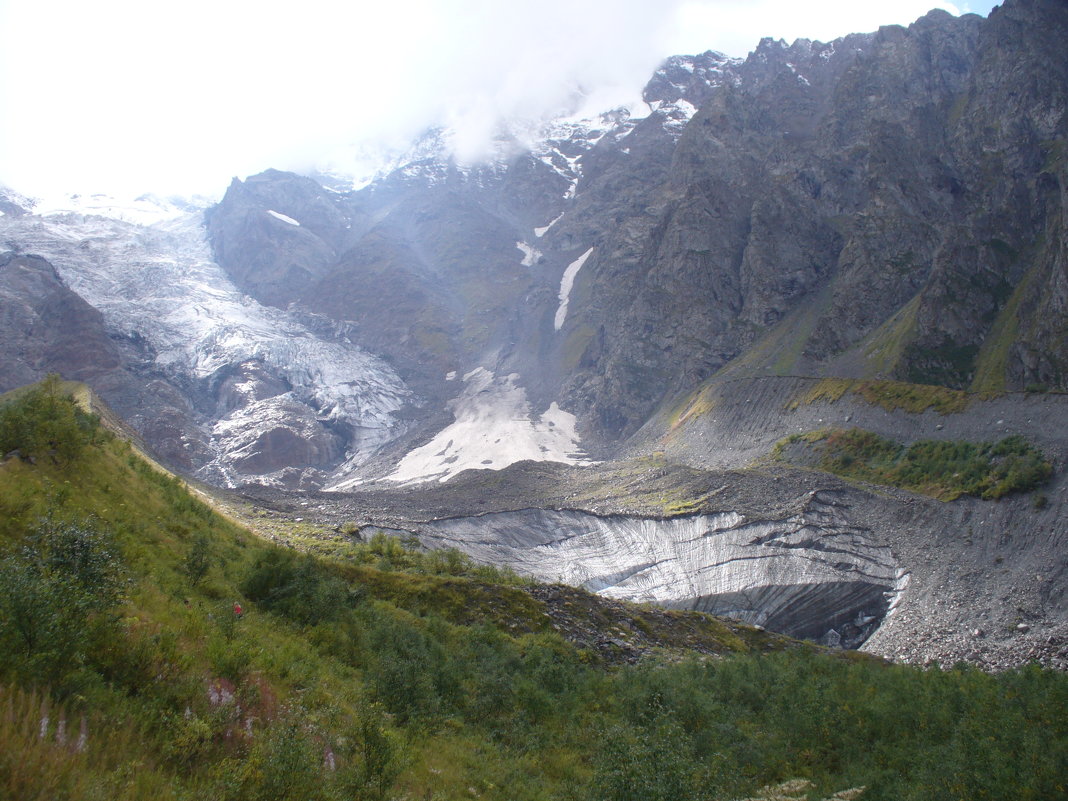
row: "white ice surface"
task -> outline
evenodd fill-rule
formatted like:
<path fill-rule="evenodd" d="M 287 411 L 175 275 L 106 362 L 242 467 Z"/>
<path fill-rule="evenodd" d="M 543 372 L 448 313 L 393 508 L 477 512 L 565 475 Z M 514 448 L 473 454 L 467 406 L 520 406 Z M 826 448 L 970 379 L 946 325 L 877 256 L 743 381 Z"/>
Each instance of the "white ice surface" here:
<path fill-rule="evenodd" d="M 566 268 L 561 280 L 561 285 L 559 294 L 560 304 L 556 313 L 554 321 L 555 330 L 560 330 L 566 318 L 569 302 L 569 296 L 573 286 L 575 278 L 581 268 L 592 253 L 595 248 L 591 247 L 577 259 Z"/>
<path fill-rule="evenodd" d="M 71 289 L 99 310 L 112 332 L 142 337 L 151 346 L 158 367 L 180 382 L 203 382 L 220 371 L 256 361 L 291 387 L 291 398 L 307 406 L 312 417 L 324 423 L 345 422 L 357 432 L 350 444 L 349 462 L 365 457 L 390 437 L 394 413 L 411 394 L 388 365 L 350 343 L 322 339 L 285 311 L 262 305 L 239 291 L 212 258 L 199 212 L 183 212 L 180 216 L 145 227 L 116 218 L 67 213 L 3 219 L 3 231 L 28 251 L 48 258 Z M 203 421 L 217 459 L 205 469 L 231 476 L 228 465 L 238 434 L 245 439 L 256 426 L 265 431 L 277 424 L 277 411 L 269 404 L 251 403 L 220 417 Z"/>
<path fill-rule="evenodd" d="M 214 201 L 206 198 L 182 199 L 165 199 L 150 195 L 142 195 L 135 198 L 125 198 L 102 194 L 80 195 L 76 194 L 35 199 L 32 203 L 32 212 L 39 216 L 69 214 L 77 214 L 111 219 L 141 225 L 151 225 L 182 217 L 198 207 L 202 208 Z"/>
<path fill-rule="evenodd" d="M 590 464 L 581 448 L 574 415 L 564 411 L 555 402 L 539 415 L 533 414 L 524 388 L 516 384 L 516 373 L 499 379 L 483 367 L 464 375 L 465 390 L 451 405 L 455 421 L 435 436 L 429 443 L 408 453 L 389 477 L 391 481 L 410 483 L 438 480 L 443 482 L 466 469 L 500 469 L 522 460 L 549 461 L 583 465 Z"/>

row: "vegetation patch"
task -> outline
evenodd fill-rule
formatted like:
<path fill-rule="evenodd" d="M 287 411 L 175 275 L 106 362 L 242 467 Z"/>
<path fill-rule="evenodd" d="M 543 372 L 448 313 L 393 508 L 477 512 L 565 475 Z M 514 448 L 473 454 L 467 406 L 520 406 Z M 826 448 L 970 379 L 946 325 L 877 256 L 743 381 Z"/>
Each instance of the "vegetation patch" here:
<path fill-rule="evenodd" d="M 563 367 L 567 370 L 573 370 L 579 366 L 590 344 L 596 336 L 596 330 L 587 324 L 581 324 L 568 330 L 563 350 Z"/>
<path fill-rule="evenodd" d="M 1008 437 L 995 443 L 983 442 L 921 440 L 906 446 L 861 429 L 831 429 L 792 435 L 776 444 L 773 458 L 807 465 L 846 477 L 908 489 L 948 501 L 965 494 L 987 499 L 996 499 L 1012 493 L 1029 491 L 1046 482 L 1052 474 L 1052 465 L 1040 451 L 1018 436 Z"/>
<path fill-rule="evenodd" d="M 980 349 L 977 344 L 961 344 L 947 337 L 941 337 L 938 344 L 925 344 L 914 342 L 907 346 L 903 359 L 905 364 L 904 374 L 910 382 L 920 385 L 932 385 L 939 384 L 962 388 L 968 386 L 975 373 L 975 362 Z"/>
<path fill-rule="evenodd" d="M 707 414 L 715 408 L 716 400 L 715 394 L 712 386 L 706 386 L 686 397 L 671 413 L 669 419 L 670 432 L 674 432 L 690 420 L 698 418 Z"/>
<path fill-rule="evenodd" d="M 1007 387 L 1007 371 L 1011 346 L 1017 339 L 1019 332 L 1019 312 L 1022 302 L 1031 292 L 1039 269 L 1037 265 L 1027 272 L 999 313 L 981 347 L 975 363 L 975 372 L 970 391 L 986 395 L 993 395 L 1004 392 Z"/>
<path fill-rule="evenodd" d="M 918 294 L 904 306 L 870 334 L 862 345 L 863 351 L 873 374 L 888 374 L 899 364 L 907 347 L 915 337 L 917 315 L 922 297 Z"/>
<path fill-rule="evenodd" d="M 735 378 L 745 376 L 763 377 L 769 375 L 782 376 L 797 375 L 806 355 L 805 349 L 820 320 L 830 307 L 833 297 L 832 287 L 829 284 L 811 295 L 795 309 L 766 329 L 754 328 L 755 342 L 742 353 L 718 371 L 717 376 Z"/>
<path fill-rule="evenodd" d="M 970 401 L 969 393 L 940 386 L 884 380 L 864 380 L 840 378 L 825 378 L 818 381 L 786 405 L 787 411 L 822 401 L 832 403 L 837 402 L 848 392 L 861 397 L 870 404 L 891 411 L 899 410 L 919 414 L 930 408 L 942 414 L 963 413 Z"/>

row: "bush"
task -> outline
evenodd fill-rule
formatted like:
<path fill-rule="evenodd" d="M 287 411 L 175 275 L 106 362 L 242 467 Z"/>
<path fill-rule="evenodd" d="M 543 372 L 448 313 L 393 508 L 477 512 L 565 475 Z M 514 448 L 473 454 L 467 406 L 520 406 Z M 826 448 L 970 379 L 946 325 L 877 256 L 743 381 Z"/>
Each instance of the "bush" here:
<path fill-rule="evenodd" d="M 594 797 L 608 801 L 673 801 L 697 797 L 694 776 L 696 766 L 693 762 L 687 734 L 669 715 L 662 714 L 650 725 L 639 728 L 616 726 L 607 731 L 600 742 L 593 781 Z"/>
<path fill-rule="evenodd" d="M 85 663 L 91 646 L 113 622 L 105 613 L 117 604 L 121 598 L 123 566 L 119 553 L 110 537 L 88 524 L 57 524 L 46 520 L 17 548 L 0 559 L 0 665 L 28 679 L 61 684 L 65 677 Z"/>
<path fill-rule="evenodd" d="M 383 727 L 377 716 L 366 710 L 345 741 L 349 744 L 349 749 L 343 756 L 345 760 L 335 782 L 346 798 L 356 798 L 368 801 L 385 801 L 403 766 L 403 748 L 393 733 Z"/>
<path fill-rule="evenodd" d="M 292 552 L 273 548 L 257 560 L 251 572 L 242 584 L 242 589 L 246 596 L 271 611 L 289 618 L 303 625 L 312 625 L 336 619 L 350 606 L 350 596 L 346 585 L 341 579 L 327 572 L 323 566 L 310 556 L 298 556 Z"/>
<path fill-rule="evenodd" d="M 96 434 L 98 427 L 98 419 L 82 411 L 74 402 L 71 396 L 63 391 L 62 383 L 57 375 L 52 374 L 35 386 L 18 394 L 0 407 L 0 455 L 16 450 L 24 458 L 32 461 L 48 457 L 56 464 L 67 464 L 79 455 Z"/>
<path fill-rule="evenodd" d="M 366 673 L 376 697 L 402 723 L 429 723 L 451 710 L 459 691 L 457 666 L 440 642 L 421 627 L 400 616 L 388 613 L 361 615 L 369 630 L 369 644 L 373 657 Z"/>
<path fill-rule="evenodd" d="M 193 541 L 183 563 L 183 570 L 188 577 L 192 586 L 196 586 L 203 578 L 209 570 L 211 563 L 209 538 L 201 532 Z"/>
<path fill-rule="evenodd" d="M 966 493 L 989 500 L 1036 488 L 1052 476 L 1052 465 L 1039 450 L 1019 436 L 1008 437 L 995 443 L 983 442 L 922 440 L 907 447 L 864 430 L 854 428 L 847 430 L 831 429 L 784 441 L 794 444 L 804 442 L 815 455 L 818 468 L 840 475 L 900 487 L 929 494 L 947 501 Z M 784 448 L 778 446 L 774 456 L 783 458 Z"/>
<path fill-rule="evenodd" d="M 237 797 L 243 801 L 313 801 L 326 798 L 326 787 L 320 769 L 323 759 L 322 753 L 300 724 L 293 719 L 276 723 L 257 739 L 248 757 L 241 766 Z"/>

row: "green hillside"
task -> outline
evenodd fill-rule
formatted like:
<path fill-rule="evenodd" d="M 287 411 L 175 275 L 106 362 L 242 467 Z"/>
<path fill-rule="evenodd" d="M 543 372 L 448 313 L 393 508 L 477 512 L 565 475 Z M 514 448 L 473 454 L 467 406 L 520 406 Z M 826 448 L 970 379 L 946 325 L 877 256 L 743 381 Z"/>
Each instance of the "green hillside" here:
<path fill-rule="evenodd" d="M 532 586 L 520 577 L 474 565 L 457 553 L 418 553 L 391 539 L 353 545 L 341 538 L 313 553 L 270 544 L 194 497 L 183 482 L 153 465 L 65 394 L 70 388 L 50 380 L 0 404 L 0 798 L 21 799 L 735 799 L 754 797 L 900 799 L 1063 798 L 1068 752 L 1068 678 L 1035 668 L 993 676 L 966 668 L 920 670 L 822 650 L 705 616 L 608 603 L 576 590 Z"/>

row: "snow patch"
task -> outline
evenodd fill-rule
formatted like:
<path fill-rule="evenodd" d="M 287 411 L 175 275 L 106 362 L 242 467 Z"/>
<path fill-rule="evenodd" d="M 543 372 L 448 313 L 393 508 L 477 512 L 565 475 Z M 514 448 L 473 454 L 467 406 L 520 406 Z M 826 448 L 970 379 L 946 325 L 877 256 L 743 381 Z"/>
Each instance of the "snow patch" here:
<path fill-rule="evenodd" d="M 282 213 L 270 209 L 266 212 L 275 218 L 279 220 L 295 226 L 300 226 L 301 224 L 296 220 Z"/>
<path fill-rule="evenodd" d="M 524 388 L 517 384 L 517 373 L 500 378 L 484 368 L 477 368 L 464 376 L 465 390 L 451 403 L 455 421 L 440 432 L 427 444 L 408 453 L 387 480 L 412 484 L 436 479 L 442 483 L 466 469 L 500 469 L 521 460 L 552 461 L 585 466 L 591 464 L 581 448 L 574 415 L 562 410 L 555 401 L 540 415 L 533 414 Z"/>
<path fill-rule="evenodd" d="M 797 69 L 795 65 L 791 63 L 787 63 L 787 66 L 795 76 L 799 85 L 807 86 L 811 85 L 808 79 Z"/>
<path fill-rule="evenodd" d="M 696 114 L 697 108 L 690 102 L 684 99 L 679 99 L 674 105 L 683 116 L 688 120 L 692 118 Z"/>
<path fill-rule="evenodd" d="M 520 264 L 525 267 L 533 267 L 542 256 L 542 252 L 534 248 L 526 242 L 516 241 L 516 247 L 525 255 Z"/>
<path fill-rule="evenodd" d="M 561 219 L 564 215 L 561 213 L 549 223 L 546 226 L 535 228 L 534 231 L 536 237 L 540 238 Z"/>
<path fill-rule="evenodd" d="M 560 330 L 566 318 L 569 302 L 569 296 L 573 286 L 575 278 L 581 268 L 592 253 L 595 248 L 591 247 L 577 259 L 566 268 L 561 280 L 561 285 L 559 294 L 560 304 L 556 313 L 554 321 L 555 330 Z"/>

